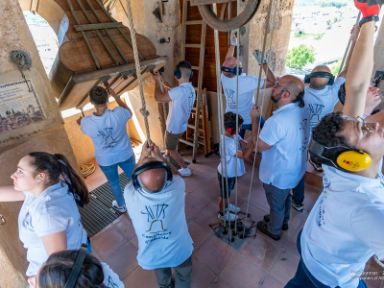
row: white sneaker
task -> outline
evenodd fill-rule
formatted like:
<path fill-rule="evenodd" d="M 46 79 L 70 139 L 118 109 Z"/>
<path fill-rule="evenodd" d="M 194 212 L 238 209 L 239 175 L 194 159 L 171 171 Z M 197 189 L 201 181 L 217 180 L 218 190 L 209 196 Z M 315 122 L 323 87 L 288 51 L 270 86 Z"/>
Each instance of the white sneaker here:
<path fill-rule="evenodd" d="M 186 167 L 187 168 L 182 168 L 178 169 L 179 174 L 183 177 L 187 177 L 192 175 L 192 170 L 190 168 Z"/>
<path fill-rule="evenodd" d="M 241 211 L 240 207 L 237 206 L 231 203 L 229 203 L 227 207 L 227 208 L 229 212 L 237 214 L 238 213 Z"/>
<path fill-rule="evenodd" d="M 116 200 L 113 200 L 112 203 L 112 208 L 121 213 L 126 213 L 127 211 L 126 207 L 124 206 L 120 206 L 118 205 Z"/>
<path fill-rule="evenodd" d="M 235 221 L 239 218 L 238 217 L 237 215 L 232 213 L 228 211 L 227 211 L 223 214 L 225 215 L 221 215 L 221 213 L 218 213 L 218 218 L 221 220 L 231 222 Z"/>

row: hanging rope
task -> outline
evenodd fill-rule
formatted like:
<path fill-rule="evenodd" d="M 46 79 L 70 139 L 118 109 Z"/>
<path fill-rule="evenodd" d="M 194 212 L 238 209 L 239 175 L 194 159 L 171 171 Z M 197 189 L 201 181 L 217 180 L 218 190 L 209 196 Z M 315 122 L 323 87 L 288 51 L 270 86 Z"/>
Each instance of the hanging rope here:
<path fill-rule="evenodd" d="M 341 64 L 339 68 L 338 74 L 340 74 L 341 71 L 343 71 L 346 60 L 348 58 L 351 56 L 351 50 L 352 40 L 352 34 L 351 36 L 348 43 L 344 54 L 342 60 Z M 361 17 L 361 12 L 359 12 L 357 17 L 355 25 L 358 25 L 359 22 Z"/>
<path fill-rule="evenodd" d="M 146 135 L 147 140 L 151 143 L 150 133 L 148 120 L 149 114 L 148 110 L 146 108 L 146 103 L 144 95 L 143 82 L 142 78 L 141 71 L 139 56 L 136 39 L 136 32 L 134 26 L 131 8 L 131 0 L 127 0 L 127 10 L 124 6 L 121 1 L 122 0 L 118 0 L 121 6 L 127 17 L 131 36 L 132 46 L 134 57 L 136 75 L 138 82 L 141 101 L 142 107 L 140 111 L 144 118 L 145 127 Z"/>
<path fill-rule="evenodd" d="M 224 139 L 224 124 L 223 101 L 220 76 L 221 74 L 220 52 L 219 39 L 219 34 L 218 30 L 214 29 L 214 39 L 215 53 L 216 73 L 217 87 L 218 109 L 218 120 L 220 135 L 220 143 L 222 139 L 223 149 L 218 150 L 226 151 L 226 147 Z M 225 191 L 226 195 L 225 195 L 228 200 L 228 182 L 226 178 L 222 177 L 221 184 L 220 182 L 221 187 L 226 187 Z M 224 153 L 220 153 L 220 156 L 222 164 L 222 168 L 225 174 L 227 170 L 226 161 L 225 155 L 221 155 Z M 229 226 L 228 236 L 228 240 L 231 241 L 232 234 L 232 230 L 231 225 L 227 225 Z M 213 10 L 216 15 L 217 13 L 217 5 L 213 3 Z M 223 201 L 223 206 L 224 204 L 223 210 L 225 216 L 225 201 Z M 225 227 L 227 220 L 223 216 L 224 222 Z"/>
<path fill-rule="evenodd" d="M 252 164 L 251 178 L 248 193 L 247 199 L 246 214 L 248 215 L 249 211 L 250 203 L 255 175 L 256 167 L 256 163 L 257 151 L 259 140 L 259 135 L 257 135 L 254 151 L 253 163 Z M 267 16 L 265 29 L 263 42 L 262 59 L 262 63 L 264 62 L 265 52 L 268 33 L 272 31 L 271 25 L 270 21 L 272 8 L 274 1 L 272 0 L 269 5 L 268 13 Z M 256 105 L 260 94 L 261 78 L 262 69 L 262 65 L 260 65 L 258 82 L 257 93 L 255 99 L 255 103 Z M 265 79 L 264 84 L 263 95 L 261 103 L 260 111 L 263 111 L 266 85 L 267 81 Z M 271 48 L 272 44 L 273 36 L 271 32 L 269 47 Z M 260 120 L 259 118 L 258 131 L 260 133 Z M 242 233 L 245 234 L 245 226 Z"/>

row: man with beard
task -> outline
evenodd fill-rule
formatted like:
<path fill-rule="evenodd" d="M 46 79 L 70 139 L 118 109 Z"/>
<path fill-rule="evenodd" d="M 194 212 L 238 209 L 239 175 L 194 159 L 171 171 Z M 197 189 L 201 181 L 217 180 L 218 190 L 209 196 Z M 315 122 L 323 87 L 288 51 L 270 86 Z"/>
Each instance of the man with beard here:
<path fill-rule="evenodd" d="M 258 142 L 257 151 L 262 153 L 262 157 L 259 170 L 259 177 L 263 185 L 270 208 L 270 214 L 264 216 L 264 220 L 257 223 L 258 230 L 275 240 L 279 240 L 281 236 L 281 230 L 288 230 L 288 222 L 290 214 L 291 199 L 290 190 L 295 188 L 303 177 L 305 172 L 307 156 L 307 151 L 309 136 L 309 119 L 308 110 L 304 108 L 304 85 L 303 81 L 296 77 L 291 75 L 286 75 L 280 78 L 277 78 L 272 91 L 271 99 L 277 107 L 271 117 L 267 119 L 260 133 Z M 252 111 L 252 122 L 253 140 L 256 144 L 257 134 L 257 130 L 260 113 L 257 107 L 254 107 Z"/>

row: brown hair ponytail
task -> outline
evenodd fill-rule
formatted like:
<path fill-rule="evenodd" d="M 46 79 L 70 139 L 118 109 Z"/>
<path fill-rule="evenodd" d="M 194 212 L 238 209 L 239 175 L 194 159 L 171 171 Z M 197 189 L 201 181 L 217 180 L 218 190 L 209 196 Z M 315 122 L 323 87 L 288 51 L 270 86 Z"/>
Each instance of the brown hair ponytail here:
<path fill-rule="evenodd" d="M 52 185 L 60 181 L 60 176 L 62 176 L 69 187 L 69 191 L 73 193 L 75 199 L 78 205 L 82 206 L 89 202 L 88 190 L 83 180 L 70 165 L 67 159 L 64 155 L 60 154 L 52 154 L 45 152 L 33 152 L 31 153 L 27 154 L 35 160 L 31 164 L 35 167 L 37 172 L 46 172 L 48 175 L 50 180 L 49 184 Z"/>

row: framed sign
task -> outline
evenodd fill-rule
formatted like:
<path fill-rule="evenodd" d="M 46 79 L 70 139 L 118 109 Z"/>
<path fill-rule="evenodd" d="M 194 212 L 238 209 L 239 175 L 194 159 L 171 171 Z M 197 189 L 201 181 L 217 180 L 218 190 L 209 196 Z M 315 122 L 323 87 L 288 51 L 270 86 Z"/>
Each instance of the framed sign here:
<path fill-rule="evenodd" d="M 40 104 L 36 95 L 32 84 L 30 80 L 26 82 L 25 80 L 17 82 L 0 84 L 0 133 L 2 133 L 20 128 L 46 119 Z"/>

